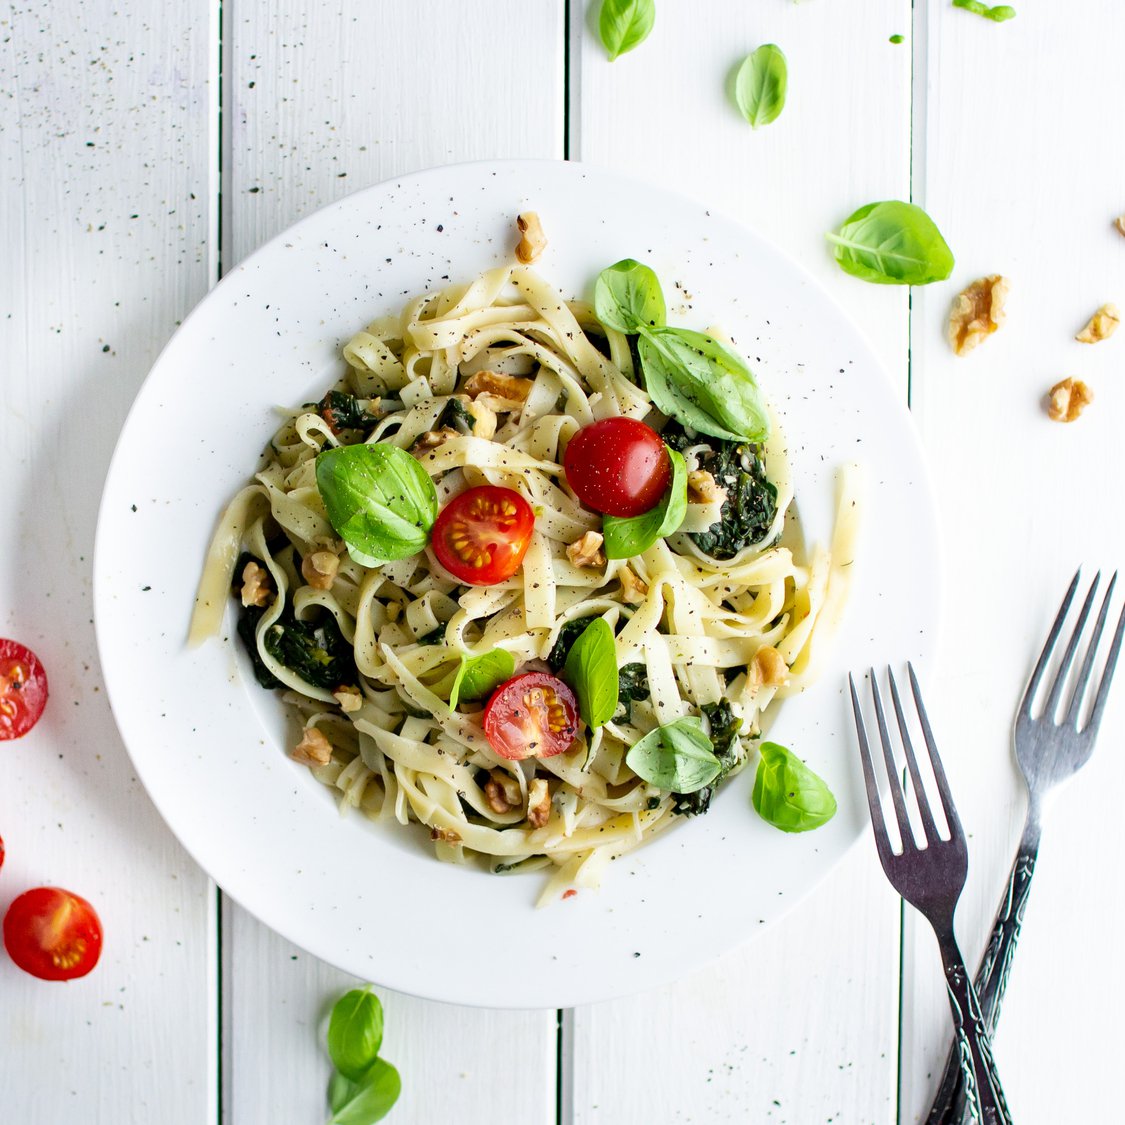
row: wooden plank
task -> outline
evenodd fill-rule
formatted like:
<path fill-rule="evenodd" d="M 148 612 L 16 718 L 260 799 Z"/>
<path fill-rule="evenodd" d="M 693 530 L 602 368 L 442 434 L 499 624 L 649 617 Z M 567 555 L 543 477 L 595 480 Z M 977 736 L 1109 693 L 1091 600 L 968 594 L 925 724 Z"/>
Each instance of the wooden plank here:
<path fill-rule="evenodd" d="M 841 275 L 827 253 L 823 235 L 863 202 L 908 195 L 910 49 L 888 43 L 889 35 L 909 32 L 910 6 L 905 0 L 886 0 L 865 6 L 709 4 L 705 17 L 691 5 L 661 5 L 652 37 L 633 53 L 609 64 L 579 10 L 572 23 L 573 154 L 677 188 L 745 221 L 786 249 L 842 303 L 870 337 L 893 379 L 907 388 L 907 296 L 901 291 L 865 285 Z M 581 1009 L 572 1016 L 573 1120 L 582 1124 L 623 1120 L 890 1121 L 895 1109 L 899 959 L 899 902 L 886 885 L 869 841 L 861 841 L 823 887 L 751 944 L 684 982 L 637 997 Z M 724 89 L 742 56 L 765 41 L 778 43 L 790 59 L 790 94 L 784 113 L 776 123 L 755 133 L 738 115 Z"/>
<path fill-rule="evenodd" d="M 1125 558 L 1125 532 L 1113 508 L 1120 479 L 1119 434 L 1125 403 L 1120 385 L 1120 338 L 1090 348 L 1072 337 L 1102 301 L 1125 299 L 1125 242 L 1110 224 L 1125 208 L 1125 151 L 1110 139 L 1106 113 L 1125 96 L 1118 46 L 1125 35 L 1125 11 L 1116 5 L 1058 6 L 1019 6 L 1016 20 L 999 25 L 932 3 L 924 27 L 929 97 L 914 136 L 928 154 L 915 186 L 959 258 L 951 283 L 914 293 L 914 399 L 933 466 L 947 548 L 949 592 L 941 671 L 926 693 L 971 846 L 969 876 L 957 923 L 966 956 L 975 966 L 1022 827 L 1024 796 L 1009 742 L 1016 701 L 1075 566 L 1114 568 Z M 999 1070 L 1015 1119 L 1021 1122 L 1104 1121 L 1119 1115 L 1116 1096 L 1099 1078 L 1117 1067 L 1123 971 L 1114 936 L 1125 920 L 1117 887 L 1117 795 L 1125 781 L 1125 762 L 1117 751 L 1125 730 L 1125 699 L 1112 700 L 1095 757 L 1048 810 L 1043 848 L 996 1045 Z M 932 935 L 922 923 L 906 934 L 902 1122 L 916 1121 L 925 1113 L 945 1051 L 950 1020 Z M 942 339 L 952 295 L 978 276 L 1000 271 L 1012 280 L 1008 324 L 969 357 L 955 358 Z M 1044 417 L 1041 396 L 1067 374 L 1086 379 L 1099 397 L 1078 423 L 1062 427 Z"/>
<path fill-rule="evenodd" d="M 229 99 L 225 111 L 230 127 L 224 171 L 224 263 L 238 261 L 264 240 L 312 209 L 368 184 L 428 166 L 486 157 L 560 157 L 562 153 L 563 87 L 562 0 L 529 5 L 516 0 L 499 0 L 483 8 L 449 0 L 421 4 L 400 0 L 376 5 L 338 2 L 312 11 L 296 0 L 238 4 L 225 29 Z M 406 1122 L 555 1121 L 557 1014 L 486 1011 L 429 1003 L 379 990 L 387 1006 L 387 1055 L 404 1075 L 404 1094 L 394 1118 Z M 328 1068 L 318 1023 L 333 998 L 352 983 L 351 979 L 296 950 L 232 905 L 226 913 L 224 970 L 230 1031 L 224 1063 L 230 1079 L 226 1108 L 232 1120 L 314 1118 L 323 1108 Z"/>
<path fill-rule="evenodd" d="M 0 555 L 0 635 L 18 638 L 38 651 L 50 676 L 51 698 L 41 724 L 20 743 L 0 743 L 0 827 L 9 851 L 0 879 L 0 912 L 19 892 L 39 884 L 62 885 L 92 900 L 105 925 L 105 952 L 92 975 L 64 987 L 35 980 L 0 955 L 0 1099 L 5 1120 L 64 1122 L 79 1112 L 112 1121 L 209 1122 L 216 1117 L 214 888 L 170 835 L 136 779 L 109 712 L 95 652 L 90 571 L 98 500 L 109 458 L 127 408 L 159 349 L 214 276 L 211 182 L 218 152 L 212 113 L 216 59 L 212 5 L 196 0 L 148 11 L 144 18 L 107 0 L 6 7 L 0 23 L 0 239 L 6 253 L 0 277 L 0 353 L 4 354 L 0 510 L 7 548 Z"/>

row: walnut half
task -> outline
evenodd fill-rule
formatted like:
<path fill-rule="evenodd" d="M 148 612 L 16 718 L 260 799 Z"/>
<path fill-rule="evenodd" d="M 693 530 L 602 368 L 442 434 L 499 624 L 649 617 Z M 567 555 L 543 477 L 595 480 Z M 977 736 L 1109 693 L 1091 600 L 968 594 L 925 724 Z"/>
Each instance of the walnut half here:
<path fill-rule="evenodd" d="M 991 275 L 974 282 L 955 298 L 950 314 L 947 335 L 955 354 L 962 356 L 968 353 L 1004 323 L 1005 315 L 1004 305 L 1009 289 L 1009 281 L 1000 275 Z"/>
<path fill-rule="evenodd" d="M 529 825 L 533 828 L 539 828 L 544 826 L 549 818 L 551 803 L 547 780 L 543 778 L 534 778 L 530 783 L 528 789 L 528 805 L 527 818 Z"/>
<path fill-rule="evenodd" d="M 1093 401 L 1093 393 L 1084 382 L 1069 377 L 1054 385 L 1048 394 L 1047 409 L 1048 416 L 1054 421 L 1068 423 L 1077 419 L 1087 405 Z"/>
<path fill-rule="evenodd" d="M 533 263 L 547 246 L 547 240 L 542 228 L 540 218 L 536 212 L 525 212 L 517 215 L 517 226 L 521 237 L 516 249 L 517 259 L 523 264 Z"/>
<path fill-rule="evenodd" d="M 1079 342 L 1091 344 L 1107 339 L 1114 334 L 1120 324 L 1120 314 L 1116 306 L 1110 302 L 1101 306 L 1075 338 Z"/>
<path fill-rule="evenodd" d="M 331 758 L 332 747 L 325 735 L 315 727 L 310 727 L 304 730 L 302 739 L 291 753 L 291 757 L 297 761 L 310 766 L 323 765 L 328 763 Z"/>
<path fill-rule="evenodd" d="M 602 549 L 603 535 L 594 531 L 587 531 L 575 541 L 566 547 L 566 554 L 570 562 L 577 567 L 600 568 L 606 566 L 606 557 Z"/>
<path fill-rule="evenodd" d="M 252 606 L 261 607 L 269 603 L 272 599 L 273 590 L 269 572 L 257 563 L 249 560 L 242 571 L 241 604 L 246 607 Z"/>
<path fill-rule="evenodd" d="M 331 589 L 340 565 L 340 561 L 337 555 L 330 551 L 317 551 L 309 554 L 302 559 L 301 572 L 306 582 L 310 587 L 321 590 Z"/>

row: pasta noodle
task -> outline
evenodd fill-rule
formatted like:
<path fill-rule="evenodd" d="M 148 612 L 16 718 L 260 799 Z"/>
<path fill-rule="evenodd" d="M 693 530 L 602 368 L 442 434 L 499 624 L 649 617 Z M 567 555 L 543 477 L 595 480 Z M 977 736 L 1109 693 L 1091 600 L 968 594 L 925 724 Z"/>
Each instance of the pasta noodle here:
<path fill-rule="evenodd" d="M 317 779 L 337 792 L 341 808 L 429 829 L 438 858 L 456 863 L 482 857 L 495 871 L 552 868 L 546 899 L 573 885 L 594 886 L 603 865 L 680 819 L 677 798 L 635 776 L 625 760 L 629 746 L 657 726 L 725 704 L 738 728 L 735 770 L 747 761 L 766 706 L 810 683 L 823 642 L 845 599 L 854 555 L 858 511 L 855 478 L 844 475 L 834 542 L 804 561 L 782 534 L 792 490 L 778 426 L 763 451 L 766 474 L 777 492 L 775 517 L 766 534 L 722 561 L 706 553 L 692 537 L 721 519 L 723 496 L 693 497 L 682 529 L 629 560 L 577 565 L 566 549 L 601 523 L 569 490 L 561 467 L 566 444 L 582 426 L 606 417 L 653 418 L 652 403 L 637 379 L 628 338 L 600 324 L 588 304 L 568 300 L 527 266 L 493 268 L 471 282 L 413 299 L 398 317 L 382 317 L 357 333 L 342 349 L 348 370 L 335 390 L 361 423 L 342 426 L 326 400 L 292 412 L 270 444 L 266 463 L 223 513 L 206 561 L 191 626 L 193 644 L 219 631 L 232 582 L 245 603 L 239 625 L 261 679 L 279 685 L 322 755 L 308 760 Z M 314 474 L 322 450 L 356 441 L 385 442 L 413 452 L 435 483 L 441 503 L 474 484 L 516 489 L 534 508 L 535 529 L 520 572 L 491 587 L 462 586 L 438 565 L 432 550 L 375 568 L 350 558 L 328 518 Z M 496 753 L 482 731 L 480 704 L 448 705 L 460 658 L 503 648 L 519 667 L 543 668 L 570 624 L 599 616 L 614 629 L 617 663 L 642 685 L 597 732 L 581 731 L 567 754 L 513 761 Z M 354 683 L 318 683 L 283 659 L 270 634 L 286 623 L 338 633 Z M 533 824 L 528 805 L 531 782 L 546 780 L 551 812 Z M 771 649 L 788 669 L 781 682 L 764 675 L 759 657 Z M 310 581 L 308 563 L 330 555 L 326 580 Z M 689 471 L 697 468 L 700 448 L 689 437 L 683 451 Z M 525 397 L 511 397 L 506 380 L 518 380 Z"/>

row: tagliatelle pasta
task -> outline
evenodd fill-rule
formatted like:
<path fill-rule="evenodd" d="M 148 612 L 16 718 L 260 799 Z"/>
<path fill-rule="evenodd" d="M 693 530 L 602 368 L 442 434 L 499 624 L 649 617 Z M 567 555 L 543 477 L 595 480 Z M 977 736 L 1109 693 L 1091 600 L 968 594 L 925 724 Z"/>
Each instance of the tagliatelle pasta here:
<path fill-rule="evenodd" d="M 439 858 L 457 863 L 481 856 L 497 871 L 551 867 L 545 898 L 573 885 L 593 885 L 605 864 L 691 812 L 705 811 L 711 790 L 690 803 L 641 779 L 625 761 L 629 748 L 660 725 L 696 715 L 712 730 L 721 719 L 735 733 L 725 774 L 738 771 L 752 755 L 763 709 L 810 682 L 824 638 L 843 606 L 853 560 L 858 511 L 855 478 L 842 477 L 834 542 L 803 560 L 783 528 L 793 489 L 777 425 L 762 449 L 739 447 L 741 458 L 759 458 L 775 514 L 755 538 L 721 560 L 703 550 L 735 500 L 718 475 L 701 470 L 716 442 L 682 427 L 675 432 L 696 491 L 680 529 L 627 560 L 580 550 L 583 535 L 599 532 L 602 517 L 579 502 L 562 469 L 566 445 L 582 426 L 616 416 L 664 424 L 641 381 L 629 337 L 600 323 L 589 304 L 567 300 L 538 274 L 519 265 L 490 270 L 471 282 L 416 298 L 397 316 L 380 318 L 355 335 L 342 349 L 348 372 L 322 402 L 291 412 L 269 447 L 266 464 L 228 506 L 211 543 L 189 634 L 193 644 L 219 632 L 232 582 L 244 601 L 239 627 L 261 682 L 281 687 L 305 728 L 298 756 L 349 806 L 380 820 L 427 827 Z M 317 484 L 316 459 L 323 450 L 359 442 L 385 442 L 413 453 L 433 481 L 441 506 L 470 487 L 493 484 L 517 491 L 531 505 L 536 521 L 521 569 L 490 587 L 464 585 L 439 565 L 431 548 L 372 568 L 351 558 L 333 527 Z M 503 649 L 518 669 L 554 669 L 577 624 L 599 617 L 611 627 L 622 692 L 617 714 L 593 732 L 582 727 L 568 753 L 515 761 L 496 753 L 483 731 L 480 701 L 448 703 L 462 658 Z M 285 647 L 310 637 L 311 664 Z M 337 667 L 348 679 L 330 682 Z"/>

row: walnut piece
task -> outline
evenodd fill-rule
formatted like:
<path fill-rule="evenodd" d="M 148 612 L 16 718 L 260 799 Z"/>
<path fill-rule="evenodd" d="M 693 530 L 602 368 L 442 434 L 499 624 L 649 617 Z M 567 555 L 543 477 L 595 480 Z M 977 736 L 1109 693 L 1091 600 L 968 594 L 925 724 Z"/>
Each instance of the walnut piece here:
<path fill-rule="evenodd" d="M 521 237 L 516 249 L 517 259 L 523 264 L 529 264 L 535 262 L 548 244 L 542 228 L 540 218 L 536 212 L 525 212 L 518 215 L 516 221 Z"/>
<path fill-rule="evenodd" d="M 245 566 L 242 575 L 241 600 L 243 606 L 247 607 L 251 606 L 262 607 L 271 602 L 273 592 L 269 572 L 257 563 L 250 560 Z"/>
<path fill-rule="evenodd" d="M 783 686 L 788 682 L 789 669 L 784 659 L 777 649 L 771 646 L 764 646 L 757 651 L 748 669 L 749 681 L 752 686 L 778 687 Z"/>
<path fill-rule="evenodd" d="M 455 830 L 435 827 L 431 828 L 430 837 L 432 841 L 438 841 L 450 844 L 458 844 L 462 842 L 462 838 Z"/>
<path fill-rule="evenodd" d="M 519 785 L 513 777 L 503 769 L 498 767 L 490 771 L 490 780 L 484 785 L 484 790 L 490 809 L 499 814 L 510 812 L 521 804 L 521 793 Z"/>
<path fill-rule="evenodd" d="M 1119 232 L 1125 237 L 1125 215 L 1122 215 L 1114 220 L 1114 225 Z"/>
<path fill-rule="evenodd" d="M 444 426 L 438 431 L 433 430 L 424 432 L 413 445 L 410 451 L 413 456 L 417 457 L 438 447 L 451 437 L 462 436 L 453 427 Z"/>
<path fill-rule="evenodd" d="M 974 282 L 955 298 L 950 315 L 947 335 L 955 354 L 962 356 L 968 353 L 1004 323 L 1005 315 L 1004 304 L 1009 288 L 1009 280 L 999 275 L 991 275 Z"/>
<path fill-rule="evenodd" d="M 323 733 L 314 727 L 308 727 L 303 733 L 302 739 L 291 753 L 291 757 L 298 762 L 311 766 L 322 765 L 330 762 L 332 749 L 330 743 Z"/>
<path fill-rule="evenodd" d="M 527 819 L 529 824 L 534 828 L 541 828 L 547 823 L 550 813 L 551 803 L 547 780 L 543 778 L 535 778 L 529 783 L 528 794 L 528 804 Z"/>
<path fill-rule="evenodd" d="M 1084 409 L 1094 398 L 1093 393 L 1084 382 L 1068 377 L 1052 387 L 1048 395 L 1047 414 L 1053 421 L 1068 423 L 1077 419 Z"/>
<path fill-rule="evenodd" d="M 1110 302 L 1101 306 L 1089 320 L 1086 325 L 1075 337 L 1077 341 L 1090 344 L 1107 339 L 1114 334 L 1120 324 L 1120 314 L 1116 306 Z"/>
<path fill-rule="evenodd" d="M 482 370 L 472 375 L 465 384 L 464 391 L 475 401 L 479 395 L 486 394 L 498 399 L 519 402 L 524 402 L 530 393 L 533 381 L 528 378 L 513 376 L 497 372 Z M 487 404 L 491 408 L 491 401 Z"/>
<path fill-rule="evenodd" d="M 364 699 L 362 694 L 356 687 L 342 685 L 331 693 L 343 711 L 349 714 L 357 712 L 362 708 Z"/>
<path fill-rule="evenodd" d="M 302 575 L 309 586 L 321 590 L 331 589 L 340 565 L 340 560 L 335 553 L 328 551 L 317 551 L 309 554 L 302 560 L 301 571 Z"/>
<path fill-rule="evenodd" d="M 575 541 L 566 547 L 566 554 L 570 562 L 577 567 L 603 568 L 606 564 L 606 557 L 602 549 L 603 537 L 601 533 L 593 531 L 587 531 Z"/>
<path fill-rule="evenodd" d="M 707 503 L 726 498 L 726 490 L 719 485 L 712 473 L 706 470 L 692 470 L 688 475 L 687 483 L 688 495 L 688 501 L 692 503 Z"/>
<path fill-rule="evenodd" d="M 621 591 L 623 600 L 631 604 L 639 604 L 643 602 L 648 593 L 648 585 L 627 565 L 622 565 L 617 574 L 621 584 Z"/>

